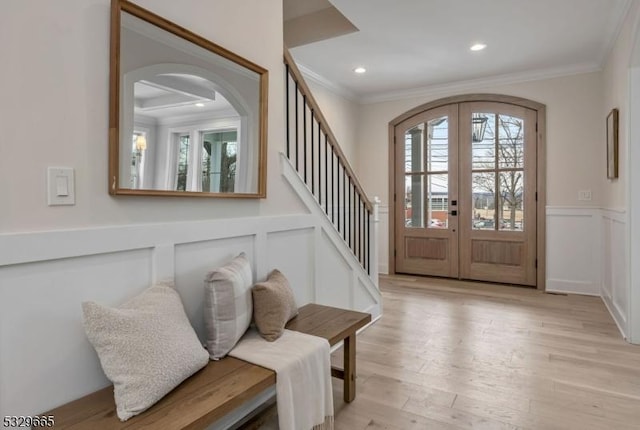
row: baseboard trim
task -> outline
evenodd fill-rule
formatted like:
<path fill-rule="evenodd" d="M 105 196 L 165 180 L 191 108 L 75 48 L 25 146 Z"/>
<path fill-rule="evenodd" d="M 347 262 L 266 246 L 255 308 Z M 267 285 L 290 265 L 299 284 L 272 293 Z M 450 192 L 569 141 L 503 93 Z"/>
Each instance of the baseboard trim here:
<path fill-rule="evenodd" d="M 630 342 L 628 334 L 624 328 L 626 326 L 626 322 L 623 315 L 617 310 L 616 306 L 609 302 L 607 298 L 601 295 L 601 298 L 605 306 L 612 317 L 624 339 L 629 342 Z"/>
<path fill-rule="evenodd" d="M 546 279 L 546 292 L 554 293 L 573 294 L 602 297 L 601 296 L 598 286 L 592 282 L 584 281 L 565 280 L 555 279 Z"/>

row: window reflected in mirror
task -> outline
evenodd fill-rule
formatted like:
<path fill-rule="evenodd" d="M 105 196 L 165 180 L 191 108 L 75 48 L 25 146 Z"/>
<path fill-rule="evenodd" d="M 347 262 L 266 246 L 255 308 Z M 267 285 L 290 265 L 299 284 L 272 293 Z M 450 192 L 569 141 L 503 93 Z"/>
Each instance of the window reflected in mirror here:
<path fill-rule="evenodd" d="M 236 167 L 237 153 L 237 131 L 233 130 L 229 131 L 217 131 L 204 134 L 202 157 L 202 191 L 209 192 L 216 192 L 231 193 L 235 191 L 236 175 L 237 171 Z"/>
<path fill-rule="evenodd" d="M 117 112 L 115 124 L 118 133 L 111 134 L 110 169 L 110 193 L 115 194 L 144 194 L 155 195 L 184 193 L 235 194 L 241 197 L 263 197 L 266 193 L 266 113 L 267 71 L 256 65 L 125 0 L 114 0 L 113 5 L 118 9 L 119 19 L 112 21 L 112 31 L 117 31 L 116 49 L 112 49 L 112 73 L 117 73 L 116 90 L 111 93 L 112 113 Z"/>
<path fill-rule="evenodd" d="M 187 191 L 187 176 L 189 164 L 188 160 L 189 158 L 189 144 L 190 138 L 188 134 L 177 134 L 178 150 L 177 178 L 176 191 Z"/>
<path fill-rule="evenodd" d="M 131 168 L 130 183 L 132 189 L 145 187 L 142 181 L 144 174 L 144 169 L 145 153 L 147 141 L 147 131 L 135 130 L 132 136 L 131 157 Z"/>

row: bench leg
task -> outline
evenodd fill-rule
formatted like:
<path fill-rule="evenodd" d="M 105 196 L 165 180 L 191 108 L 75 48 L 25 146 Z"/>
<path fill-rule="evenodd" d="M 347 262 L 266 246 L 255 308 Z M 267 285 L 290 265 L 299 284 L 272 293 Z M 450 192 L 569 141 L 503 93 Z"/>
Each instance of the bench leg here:
<path fill-rule="evenodd" d="M 356 393 L 355 381 L 356 373 L 356 335 L 354 333 L 344 339 L 344 393 L 344 401 L 348 403 L 352 402 L 354 400 Z"/>

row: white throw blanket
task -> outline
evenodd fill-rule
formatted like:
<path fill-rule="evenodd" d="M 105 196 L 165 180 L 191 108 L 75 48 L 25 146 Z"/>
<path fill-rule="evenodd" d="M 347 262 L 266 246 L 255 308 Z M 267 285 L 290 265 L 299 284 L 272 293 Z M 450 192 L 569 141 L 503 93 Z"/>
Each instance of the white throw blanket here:
<path fill-rule="evenodd" d="M 254 328 L 250 328 L 229 355 L 275 371 L 277 375 L 276 388 L 278 417 L 280 430 L 333 430 L 333 401 L 331 376 L 329 343 L 326 339 L 286 329 L 280 338 L 273 342 L 268 342 L 261 337 Z"/>

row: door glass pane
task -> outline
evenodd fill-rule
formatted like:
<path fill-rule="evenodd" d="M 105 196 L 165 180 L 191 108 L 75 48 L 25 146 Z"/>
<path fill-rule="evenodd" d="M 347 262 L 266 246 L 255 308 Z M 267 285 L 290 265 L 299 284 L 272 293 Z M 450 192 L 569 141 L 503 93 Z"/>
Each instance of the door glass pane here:
<path fill-rule="evenodd" d="M 405 197 L 404 199 L 405 227 L 412 228 L 424 228 L 424 212 L 423 208 L 424 192 L 424 175 L 405 175 Z"/>
<path fill-rule="evenodd" d="M 491 113 L 472 113 L 472 170 L 495 169 L 495 123 L 496 115 Z"/>
<path fill-rule="evenodd" d="M 427 168 L 429 172 L 447 172 L 449 160 L 448 157 L 449 150 L 448 143 L 448 118 L 445 116 L 428 121 L 427 126 L 427 145 L 426 152 Z"/>
<path fill-rule="evenodd" d="M 448 174 L 434 174 L 427 176 L 428 180 L 427 189 L 428 218 L 429 222 L 428 228 L 441 229 L 448 229 L 448 197 L 449 193 Z"/>
<path fill-rule="evenodd" d="M 495 172 L 486 172 L 482 173 L 472 173 L 472 205 L 473 209 L 472 218 L 473 216 L 472 225 L 474 230 L 495 230 Z"/>
<path fill-rule="evenodd" d="M 524 171 L 517 171 L 503 172 L 499 173 L 499 197 L 498 214 L 500 222 L 499 226 L 499 230 L 522 231 L 524 227 L 523 211 L 524 193 Z"/>
<path fill-rule="evenodd" d="M 498 154 L 499 168 L 523 168 L 524 164 L 524 133 L 523 120 L 516 117 L 505 115 L 499 115 L 498 128 Z"/>
<path fill-rule="evenodd" d="M 405 172 L 424 172 L 423 164 L 424 160 L 423 153 L 423 146 L 422 141 L 424 128 L 424 124 L 421 124 L 409 130 L 405 134 Z"/>

